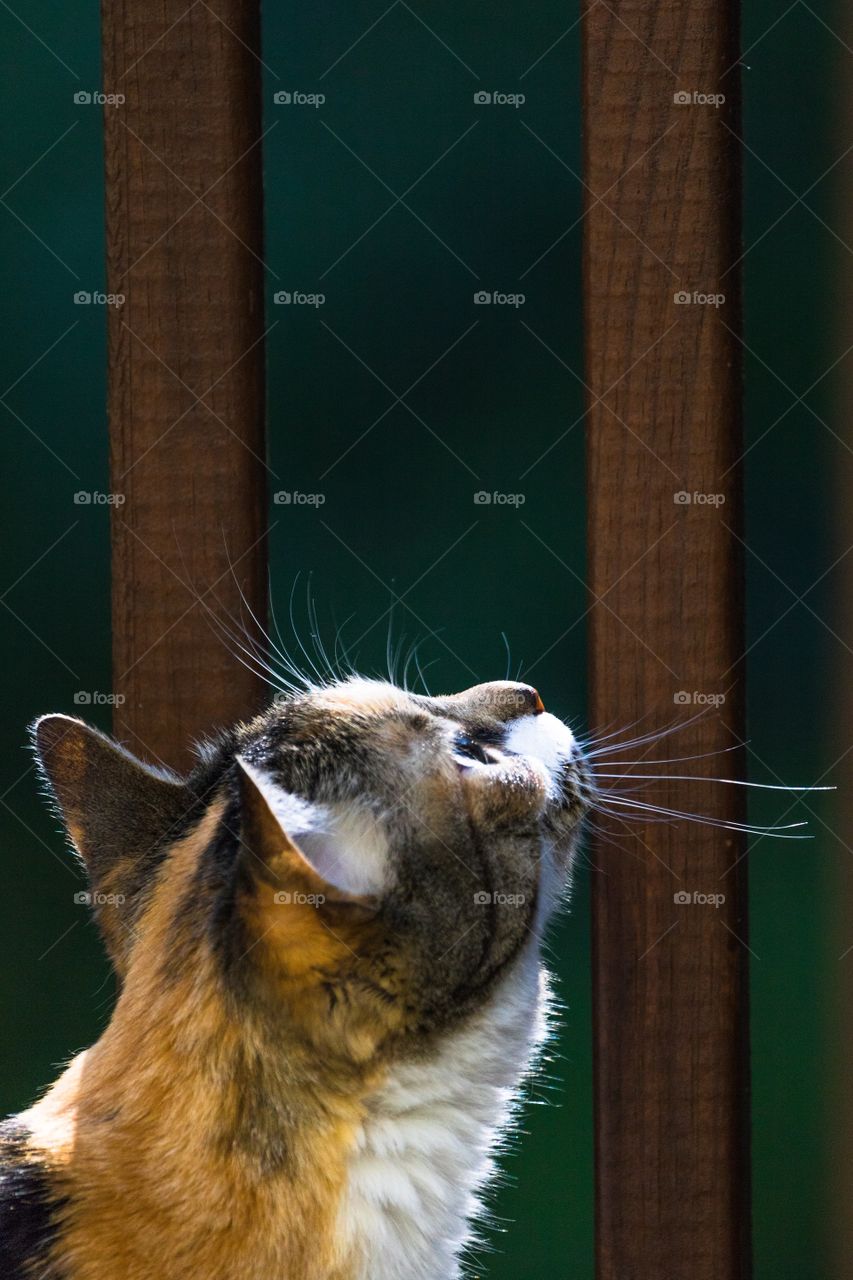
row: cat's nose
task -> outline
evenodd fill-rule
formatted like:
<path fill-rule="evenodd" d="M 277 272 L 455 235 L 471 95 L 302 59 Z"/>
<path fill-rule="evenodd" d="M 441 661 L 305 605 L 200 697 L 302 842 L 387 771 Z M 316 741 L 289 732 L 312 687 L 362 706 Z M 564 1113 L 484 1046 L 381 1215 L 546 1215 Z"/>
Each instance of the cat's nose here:
<path fill-rule="evenodd" d="M 497 681 L 477 685 L 459 695 L 469 705 L 474 707 L 479 703 L 486 712 L 502 720 L 510 720 L 527 715 L 538 715 L 545 711 L 543 702 L 537 690 L 530 685 L 508 681 Z"/>
<path fill-rule="evenodd" d="M 537 715 L 545 712 L 545 707 L 541 697 L 537 689 L 532 686 L 524 684 L 517 684 L 515 688 L 520 701 L 523 707 L 523 714 L 533 714 Z"/>

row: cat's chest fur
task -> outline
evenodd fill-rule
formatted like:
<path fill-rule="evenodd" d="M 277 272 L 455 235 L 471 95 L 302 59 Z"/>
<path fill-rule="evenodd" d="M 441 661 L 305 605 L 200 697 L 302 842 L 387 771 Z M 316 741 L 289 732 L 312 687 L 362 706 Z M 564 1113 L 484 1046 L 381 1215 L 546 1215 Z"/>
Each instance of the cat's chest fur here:
<path fill-rule="evenodd" d="M 341 1246 L 352 1260 L 352 1280 L 453 1280 L 460 1275 L 459 1253 L 472 1239 L 471 1221 L 481 1210 L 479 1195 L 492 1170 L 492 1157 L 511 1110 L 515 1092 L 536 1047 L 545 1036 L 548 1000 L 547 982 L 532 946 L 499 998 L 424 1059 L 397 1065 L 372 1099 L 350 1159 L 338 1219 Z"/>

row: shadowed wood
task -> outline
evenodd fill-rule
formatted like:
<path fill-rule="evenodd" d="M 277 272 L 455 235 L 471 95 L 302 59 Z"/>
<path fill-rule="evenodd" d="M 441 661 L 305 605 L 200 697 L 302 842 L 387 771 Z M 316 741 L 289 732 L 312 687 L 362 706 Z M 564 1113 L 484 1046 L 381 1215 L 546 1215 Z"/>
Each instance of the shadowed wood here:
<path fill-rule="evenodd" d="M 613 758 L 650 760 L 717 751 L 743 739 L 743 616 L 740 473 L 741 413 L 739 259 L 740 193 L 738 10 L 733 0 L 712 4 L 690 0 L 617 0 L 590 6 L 585 15 L 583 89 L 587 194 L 585 261 L 589 529 L 591 714 L 594 727 L 639 721 L 635 734 L 705 713 L 659 745 L 618 752 Z M 743 1280 L 750 1271 L 748 1112 L 748 965 L 744 841 L 734 833 L 704 825 L 630 821 L 627 828 L 612 820 L 594 853 L 593 899 L 597 1224 L 597 1273 L 601 1280 Z M 745 819 L 743 788 L 674 782 L 650 784 L 643 799 L 733 822 Z M 668 768 L 675 772 L 742 777 L 743 754 L 735 752 Z M 696 899 L 723 894 L 721 905 Z"/>
<path fill-rule="evenodd" d="M 249 620 L 239 594 L 263 623 L 266 599 L 261 139 L 259 5 L 238 0 L 159 0 L 103 0 L 104 93 L 125 95 L 124 104 L 105 108 L 107 263 L 108 292 L 125 296 L 125 303 L 109 311 L 109 405 L 112 492 L 125 498 L 112 517 L 113 660 L 115 693 L 126 699 L 115 711 L 114 728 L 132 749 L 151 759 L 183 766 L 191 737 L 251 713 L 261 702 L 263 685 L 228 653 L 205 611 Z"/>

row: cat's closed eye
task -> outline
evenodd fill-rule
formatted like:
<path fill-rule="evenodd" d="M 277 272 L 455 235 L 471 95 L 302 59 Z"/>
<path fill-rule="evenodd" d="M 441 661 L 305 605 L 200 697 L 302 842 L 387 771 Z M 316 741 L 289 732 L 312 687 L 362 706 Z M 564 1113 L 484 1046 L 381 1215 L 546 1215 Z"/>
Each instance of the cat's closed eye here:
<path fill-rule="evenodd" d="M 494 748 L 488 748 L 482 743 L 463 732 L 457 735 L 454 741 L 453 748 L 454 757 L 464 766 L 468 765 L 472 760 L 487 765 L 497 763 L 500 757 Z"/>

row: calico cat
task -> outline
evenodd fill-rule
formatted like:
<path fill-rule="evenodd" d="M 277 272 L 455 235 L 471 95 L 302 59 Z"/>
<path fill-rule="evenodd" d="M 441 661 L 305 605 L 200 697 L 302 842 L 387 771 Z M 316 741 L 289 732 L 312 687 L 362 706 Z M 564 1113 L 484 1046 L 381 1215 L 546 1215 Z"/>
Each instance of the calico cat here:
<path fill-rule="evenodd" d="M 569 728 L 547 712 L 533 687 L 494 682 L 448 697 L 418 696 L 382 682 L 350 678 L 294 696 L 200 748 L 198 765 L 186 779 L 148 766 L 101 733 L 65 715 L 44 716 L 33 728 L 39 763 L 90 881 L 89 897 L 121 985 L 112 1019 L 96 1045 L 76 1057 L 39 1103 L 0 1127 L 0 1275 L 6 1280 L 450 1280 L 459 1276 L 500 1130 L 545 1032 L 549 988 L 539 955 L 543 927 L 564 890 L 592 786 L 588 765 Z"/>

